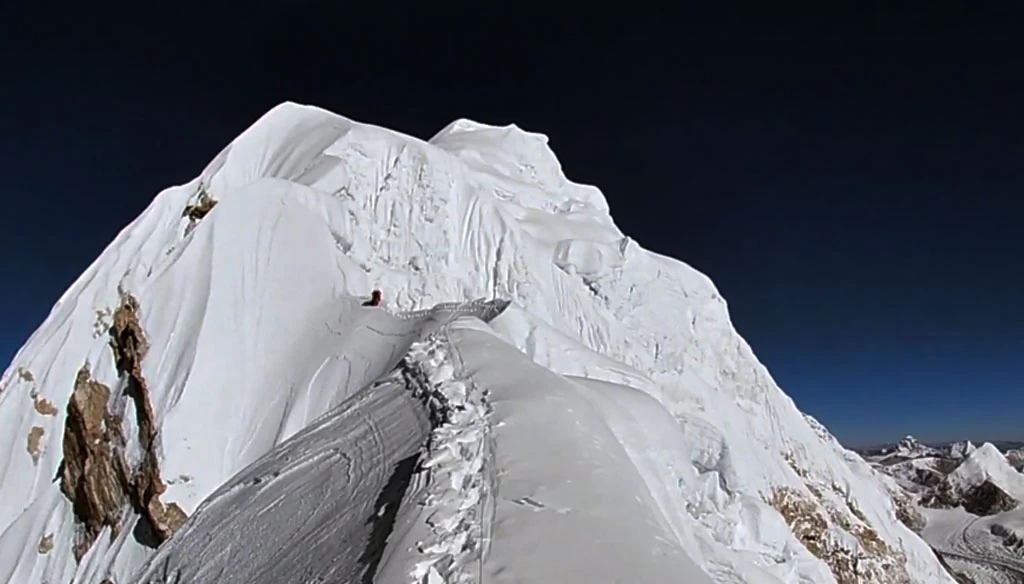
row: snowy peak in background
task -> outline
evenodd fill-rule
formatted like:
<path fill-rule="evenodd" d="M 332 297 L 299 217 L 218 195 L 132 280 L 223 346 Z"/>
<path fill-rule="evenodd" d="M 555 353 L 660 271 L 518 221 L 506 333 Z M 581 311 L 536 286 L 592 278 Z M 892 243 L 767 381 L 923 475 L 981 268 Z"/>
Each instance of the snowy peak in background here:
<path fill-rule="evenodd" d="M 1008 449 L 1005 453 L 1007 461 L 1013 468 L 1019 472 L 1024 471 L 1024 448 L 1016 448 L 1012 449 Z"/>
<path fill-rule="evenodd" d="M 0 394 L 0 433 L 11 448 L 0 457 L 0 582 L 18 582 L 277 582 L 294 576 L 338 582 L 714 582 L 745 583 L 954 582 L 933 552 L 905 523 L 910 515 L 898 490 L 785 396 L 731 325 L 724 301 L 708 278 L 679 261 L 646 251 L 616 228 L 600 190 L 568 181 L 543 135 L 459 119 L 426 142 L 315 108 L 288 103 L 274 108 L 227 146 L 193 182 L 162 191 L 67 291 L 6 370 Z M 368 301 L 374 288 L 384 293 L 380 307 Z"/>
<path fill-rule="evenodd" d="M 976 446 L 971 441 L 967 440 L 968 441 L 961 441 L 950 444 L 948 448 L 949 457 L 956 459 L 964 459 L 976 450 Z"/>
<path fill-rule="evenodd" d="M 1012 468 L 1004 455 L 991 443 L 986 442 L 971 453 L 949 476 L 951 486 L 956 490 L 963 492 L 987 482 L 991 483 L 1017 501 L 1024 501 L 1024 476 Z"/>
<path fill-rule="evenodd" d="M 942 557 L 949 570 L 956 574 L 959 581 L 977 584 L 998 584 L 1023 581 L 1024 570 L 1024 476 L 1019 471 L 1019 450 L 1008 449 L 1003 453 L 995 443 L 985 442 L 978 448 L 968 441 L 926 448 L 905 441 L 898 448 L 882 448 L 864 456 L 882 473 L 895 500 L 900 502 L 906 516 L 905 522 L 919 532 Z"/>
<path fill-rule="evenodd" d="M 906 458 L 918 458 L 926 456 L 934 456 L 939 454 L 939 450 L 922 444 L 911 435 L 907 435 L 897 443 L 896 447 L 893 453 L 894 455 Z"/>

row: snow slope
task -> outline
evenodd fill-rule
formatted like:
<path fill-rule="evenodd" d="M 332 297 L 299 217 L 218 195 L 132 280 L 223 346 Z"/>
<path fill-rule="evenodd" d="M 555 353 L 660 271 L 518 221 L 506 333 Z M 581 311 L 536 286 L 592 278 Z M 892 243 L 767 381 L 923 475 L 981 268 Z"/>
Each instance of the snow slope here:
<path fill-rule="evenodd" d="M 377 495 L 395 480 L 395 466 L 411 464 L 431 429 L 428 413 L 413 393 L 407 390 L 402 375 L 393 373 L 374 383 L 363 387 L 327 415 L 313 422 L 218 488 L 176 536 L 166 543 L 149 563 L 141 581 L 159 582 L 169 572 L 187 582 L 285 582 L 306 569 L 332 581 L 356 581 L 370 564 L 363 559 L 373 555 L 371 534 L 380 530 L 376 522 L 365 521 L 384 512 Z M 473 304 L 458 310 L 443 307 L 418 318 L 396 318 L 377 310 L 371 313 L 379 327 L 402 340 L 407 348 L 460 312 L 491 319 L 504 305 Z"/>
<path fill-rule="evenodd" d="M 227 557 L 271 570 L 276 563 L 316 576 L 355 582 L 371 570 L 379 582 L 629 581 L 634 582 L 952 582 L 926 544 L 896 520 L 892 501 L 873 470 L 793 405 L 732 327 L 724 301 L 707 278 L 679 261 L 646 251 L 616 228 L 600 190 L 568 182 L 542 135 L 459 120 L 426 142 L 309 107 L 283 103 L 229 144 L 194 182 L 163 191 L 72 286 L 14 359 L 0 385 L 0 433 L 11 448 L 0 455 L 0 582 L 156 581 L 164 569 L 194 575 L 194 582 L 225 581 L 216 559 L 196 560 L 198 542 L 220 536 Z M 133 488 L 155 469 L 165 489 L 106 493 L 100 513 L 83 520 L 83 500 L 72 506 L 60 485 L 94 486 L 76 472 L 75 459 L 94 442 L 73 439 L 88 429 L 110 442 L 95 460 L 125 460 Z M 148 347 L 128 358 L 110 347 L 110 325 L 123 352 L 123 330 L 142 330 Z M 92 410 L 66 415 L 73 395 L 102 400 L 92 427 L 78 428 Z M 400 472 L 412 473 L 400 503 L 377 505 Z M 206 192 L 218 203 L 196 223 L 182 213 Z M 374 286 L 384 289 L 386 310 L 361 307 L 360 300 Z M 511 301 L 499 316 L 480 303 L 452 305 L 480 297 Z M 377 513 L 394 524 L 385 545 L 378 541 Z M 176 532 L 155 553 L 151 532 Z M 353 542 L 313 554 L 327 538 Z M 217 530 L 237 525 L 235 548 Z M 402 463 L 417 454 L 422 465 L 409 472 Z M 172 503 L 191 519 L 173 522 Z M 335 523 L 323 521 L 325 510 L 342 517 Z M 344 458 L 350 475 L 333 465 Z"/>

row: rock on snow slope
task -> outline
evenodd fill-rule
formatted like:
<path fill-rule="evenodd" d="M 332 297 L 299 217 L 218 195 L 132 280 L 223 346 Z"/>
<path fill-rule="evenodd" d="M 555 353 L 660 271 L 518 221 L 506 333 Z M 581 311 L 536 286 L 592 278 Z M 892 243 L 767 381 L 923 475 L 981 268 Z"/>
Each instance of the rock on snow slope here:
<path fill-rule="evenodd" d="M 870 467 L 794 406 L 731 326 L 725 303 L 707 278 L 679 261 L 646 251 L 616 228 L 600 191 L 566 181 L 544 135 L 459 120 L 427 142 L 290 102 L 274 108 L 227 147 L 194 182 L 162 191 L 68 290 L 4 373 L 0 398 L 0 432 L 9 449 L 0 455 L 0 581 L 5 582 L 337 582 L 952 582 L 927 546 L 896 519 L 892 501 Z M 358 301 L 376 285 L 386 291 L 386 310 L 361 307 Z"/>

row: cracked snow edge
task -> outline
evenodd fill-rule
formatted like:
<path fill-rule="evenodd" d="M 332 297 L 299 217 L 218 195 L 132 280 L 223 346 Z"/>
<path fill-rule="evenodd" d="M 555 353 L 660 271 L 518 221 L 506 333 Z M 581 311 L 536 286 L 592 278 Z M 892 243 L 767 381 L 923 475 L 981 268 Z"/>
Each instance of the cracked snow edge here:
<path fill-rule="evenodd" d="M 434 428 L 429 436 L 418 472 L 427 473 L 428 479 L 423 504 L 428 536 L 417 542 L 417 551 L 425 557 L 414 566 L 409 576 L 413 583 L 471 584 L 475 581 L 470 565 L 480 558 L 483 541 L 483 505 L 491 490 L 484 471 L 487 458 L 490 408 L 486 393 L 458 372 L 453 348 L 447 337 L 447 326 L 422 341 L 413 345 L 403 363 L 403 372 L 412 391 L 428 408 Z"/>

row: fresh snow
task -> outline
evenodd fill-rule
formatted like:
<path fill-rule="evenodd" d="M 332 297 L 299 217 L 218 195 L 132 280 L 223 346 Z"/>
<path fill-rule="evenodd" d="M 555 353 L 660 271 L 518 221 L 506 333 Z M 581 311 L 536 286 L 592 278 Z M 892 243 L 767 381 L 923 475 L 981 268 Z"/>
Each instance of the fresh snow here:
<path fill-rule="evenodd" d="M 726 305 L 709 279 L 682 262 L 646 251 L 616 228 L 600 190 L 567 181 L 544 135 L 458 120 L 426 142 L 310 107 L 287 103 L 273 109 L 223 150 L 196 180 L 160 193 L 67 291 L 0 380 L 0 433 L 10 448 L 0 454 L 0 581 L 5 582 L 249 582 L 730 582 L 734 583 L 953 582 L 927 545 L 895 518 L 893 501 L 876 473 L 783 394 L 730 323 Z M 126 462 L 138 466 L 143 455 L 131 399 L 126 401 L 106 332 L 123 293 L 136 297 L 149 349 L 141 363 L 155 421 L 163 504 L 175 503 L 191 518 L 155 551 L 142 535 L 145 519 L 126 507 L 116 538 L 106 526 L 79 563 L 71 551 L 82 526 L 58 486 L 67 403 L 80 368 L 113 391 L 108 410 L 122 410 Z M 205 192 L 218 204 L 196 224 L 182 214 Z M 360 306 L 374 287 L 384 290 L 384 308 Z"/>

